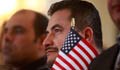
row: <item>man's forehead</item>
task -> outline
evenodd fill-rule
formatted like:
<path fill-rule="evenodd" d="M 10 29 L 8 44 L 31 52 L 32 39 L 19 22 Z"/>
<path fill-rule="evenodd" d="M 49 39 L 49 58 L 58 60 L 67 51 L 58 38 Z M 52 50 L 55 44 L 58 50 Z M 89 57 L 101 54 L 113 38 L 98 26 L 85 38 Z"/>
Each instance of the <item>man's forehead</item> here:
<path fill-rule="evenodd" d="M 15 18 L 16 19 L 13 18 L 11 19 L 6 23 L 5 27 L 12 27 L 16 26 L 27 27 L 33 27 L 33 22 L 30 20 L 25 19 L 27 20 L 20 19 L 18 18 L 19 19 Z"/>
<path fill-rule="evenodd" d="M 22 13 L 23 12 L 15 14 L 9 19 L 10 24 L 11 23 L 18 23 L 19 21 L 20 24 L 24 23 L 25 24 L 29 23 L 33 23 L 35 19 L 35 13 L 28 13 L 30 12 Z"/>
<path fill-rule="evenodd" d="M 6 22 L 5 28 L 10 28 L 19 27 L 17 26 L 21 27 L 23 27 L 19 24 L 8 22 L 7 24 Z"/>
<path fill-rule="evenodd" d="M 62 25 L 59 23 L 50 23 L 52 24 L 48 23 L 50 24 L 47 26 L 47 31 L 54 29 L 55 27 L 59 27 L 62 28 Z"/>
<path fill-rule="evenodd" d="M 25 23 L 19 22 L 8 21 L 5 26 L 5 28 L 12 28 L 17 27 L 30 28 L 34 26 L 30 23 L 28 24 Z"/>
<path fill-rule="evenodd" d="M 70 21 L 70 14 L 71 14 L 69 10 L 65 9 L 57 11 L 51 16 L 51 17 L 48 24 L 47 30 L 51 30 L 52 28 L 56 26 L 57 27 L 65 27 L 65 25 L 69 25 Z"/>
<path fill-rule="evenodd" d="M 65 20 L 61 20 L 61 21 L 49 22 L 47 28 L 48 31 L 53 29 L 57 27 L 60 28 L 65 28 L 67 25 L 69 28 L 70 22 L 68 20 L 64 21 Z"/>

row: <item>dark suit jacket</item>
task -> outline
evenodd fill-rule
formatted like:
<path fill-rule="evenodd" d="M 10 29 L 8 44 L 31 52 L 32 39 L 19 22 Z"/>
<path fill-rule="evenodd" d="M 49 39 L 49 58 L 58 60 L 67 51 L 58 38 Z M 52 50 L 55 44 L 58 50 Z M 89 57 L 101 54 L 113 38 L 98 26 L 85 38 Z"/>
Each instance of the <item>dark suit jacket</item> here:
<path fill-rule="evenodd" d="M 50 70 L 47 65 L 46 63 L 47 57 L 46 56 L 44 57 L 39 59 L 23 67 L 22 66 L 20 70 Z M 14 69 L 12 70 L 17 70 L 15 69 Z"/>
<path fill-rule="evenodd" d="M 99 56 L 90 64 L 89 69 L 90 70 L 114 70 L 114 67 L 115 63 L 119 50 L 120 46 L 117 44 L 113 46 L 107 50 L 102 52 L 100 56 Z"/>

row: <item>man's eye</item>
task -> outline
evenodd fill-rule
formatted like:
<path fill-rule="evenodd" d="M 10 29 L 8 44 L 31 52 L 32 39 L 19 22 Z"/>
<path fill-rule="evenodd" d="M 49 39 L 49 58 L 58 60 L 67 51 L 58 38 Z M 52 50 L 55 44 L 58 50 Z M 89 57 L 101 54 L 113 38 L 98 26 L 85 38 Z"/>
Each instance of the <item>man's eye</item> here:
<path fill-rule="evenodd" d="M 63 30 L 59 29 L 58 29 L 53 30 L 57 33 L 57 32 L 61 32 Z"/>
<path fill-rule="evenodd" d="M 24 30 L 22 29 L 15 29 L 13 32 L 13 33 L 20 34 L 24 33 Z"/>

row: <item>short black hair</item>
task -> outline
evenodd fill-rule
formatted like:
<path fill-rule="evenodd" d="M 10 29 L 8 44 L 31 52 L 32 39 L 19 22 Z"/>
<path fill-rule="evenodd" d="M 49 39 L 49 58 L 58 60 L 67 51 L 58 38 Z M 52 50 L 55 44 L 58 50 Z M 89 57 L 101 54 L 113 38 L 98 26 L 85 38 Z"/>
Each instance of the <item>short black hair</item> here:
<path fill-rule="evenodd" d="M 101 26 L 101 22 L 98 10 L 97 10 L 93 4 L 89 2 L 80 0 L 67 0 L 63 1 L 57 2 L 53 4 L 52 4 L 49 10 L 48 11 L 48 15 L 52 16 L 55 12 L 61 10 L 66 9 L 70 10 L 71 14 L 70 18 L 73 18 L 74 16 L 76 24 L 75 27 L 75 29 L 79 30 L 78 31 L 82 30 L 86 27 L 88 26 L 92 28 L 93 30 L 94 39 L 98 49 L 101 50 L 102 50 L 103 43 L 102 42 L 102 33 Z"/>

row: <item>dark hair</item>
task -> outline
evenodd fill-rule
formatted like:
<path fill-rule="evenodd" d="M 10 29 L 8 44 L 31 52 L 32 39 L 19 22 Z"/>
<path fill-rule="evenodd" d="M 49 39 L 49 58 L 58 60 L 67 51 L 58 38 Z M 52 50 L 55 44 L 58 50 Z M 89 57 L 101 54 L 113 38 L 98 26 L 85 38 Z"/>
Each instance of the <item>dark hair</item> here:
<path fill-rule="evenodd" d="M 41 36 L 41 34 L 45 34 L 46 33 L 46 29 L 48 24 L 48 18 L 45 16 L 39 13 L 35 12 L 36 16 L 34 22 L 34 28 L 36 36 L 37 37 Z"/>
<path fill-rule="evenodd" d="M 97 10 L 94 6 L 94 5 L 86 1 L 78 0 L 65 0 L 67 1 L 63 1 L 57 2 L 51 6 L 48 12 L 48 15 L 52 16 L 55 12 L 60 10 L 67 9 L 71 11 L 71 15 L 70 18 L 74 17 L 75 18 L 76 26 L 75 24 L 75 29 L 78 31 L 82 30 L 86 27 L 88 26 L 92 28 L 93 30 L 94 39 L 98 49 L 101 50 L 102 50 L 103 43 L 102 42 L 102 33 L 101 26 L 101 22 L 99 14 Z"/>
<path fill-rule="evenodd" d="M 19 13 L 33 12 L 35 15 L 34 21 L 33 24 L 34 31 L 36 36 L 35 40 L 43 34 L 47 33 L 46 32 L 46 30 L 48 23 L 48 18 L 44 15 L 35 11 L 23 9 L 19 11 L 14 14 L 13 16 Z M 27 17 L 29 17 L 28 15 Z"/>

